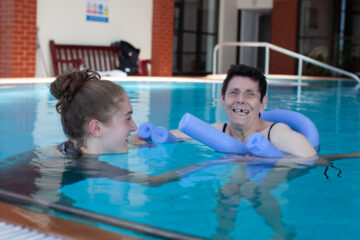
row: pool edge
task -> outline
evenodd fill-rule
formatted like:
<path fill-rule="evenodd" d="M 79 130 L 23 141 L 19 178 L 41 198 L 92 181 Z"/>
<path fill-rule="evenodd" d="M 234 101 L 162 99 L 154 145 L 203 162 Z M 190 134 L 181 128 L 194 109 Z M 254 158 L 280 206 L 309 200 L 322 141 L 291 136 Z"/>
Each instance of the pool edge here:
<path fill-rule="evenodd" d="M 98 228 L 70 221 L 49 215 L 43 213 L 35 212 L 26 209 L 7 203 L 0 201 L 0 220 L 8 223 L 20 226 L 43 233 L 66 239 L 76 239 L 80 240 L 95 239 L 113 239 L 132 240 L 141 239 L 112 232 Z"/>

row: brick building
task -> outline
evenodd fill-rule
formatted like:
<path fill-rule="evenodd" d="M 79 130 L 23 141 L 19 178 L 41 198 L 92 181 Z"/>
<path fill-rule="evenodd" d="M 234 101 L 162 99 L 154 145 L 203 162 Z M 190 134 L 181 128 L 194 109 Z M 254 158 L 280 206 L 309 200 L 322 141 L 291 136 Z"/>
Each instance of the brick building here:
<path fill-rule="evenodd" d="M 157 76 L 184 75 L 202 75 L 210 73 L 212 69 L 212 50 L 216 43 L 226 41 L 268 41 L 274 44 L 290 50 L 313 56 L 330 64 L 339 66 L 354 72 L 360 72 L 359 60 L 360 56 L 358 31 L 354 31 L 360 26 L 359 17 L 360 4 L 355 0 L 216 0 L 153 0 L 151 12 L 152 16 L 150 44 L 152 63 L 152 75 Z M 37 46 L 36 41 L 38 5 L 43 2 L 39 0 L 1 0 L 0 5 L 0 77 L 36 77 L 36 65 L 38 60 L 36 56 Z M 262 57 L 259 52 L 251 53 L 230 49 L 223 52 L 221 67 L 222 71 L 227 68 L 229 64 L 246 62 L 252 60 L 251 64 L 259 67 L 262 63 Z M 270 59 L 270 73 L 277 74 L 295 74 L 297 61 L 281 54 L 271 52 Z M 323 49 L 322 55 L 316 54 L 315 49 Z"/>

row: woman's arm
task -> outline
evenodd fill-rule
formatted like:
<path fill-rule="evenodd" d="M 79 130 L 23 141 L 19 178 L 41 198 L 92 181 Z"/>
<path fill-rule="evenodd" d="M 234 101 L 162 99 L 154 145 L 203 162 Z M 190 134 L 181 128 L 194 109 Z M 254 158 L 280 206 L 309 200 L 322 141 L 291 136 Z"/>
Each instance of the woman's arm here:
<path fill-rule="evenodd" d="M 225 159 L 215 160 L 211 160 L 186 166 L 166 172 L 162 174 L 158 175 L 150 175 L 142 173 L 139 173 L 117 167 L 111 165 L 105 162 L 99 161 L 91 163 L 98 165 L 91 168 L 97 168 L 97 174 L 92 177 L 104 177 L 120 181 L 136 183 L 146 186 L 160 186 L 167 183 L 178 180 L 204 168 L 211 166 L 217 165 L 230 164 L 246 160 L 249 158 L 237 156 L 235 157 L 230 156 Z"/>
<path fill-rule="evenodd" d="M 333 154 L 323 155 L 320 157 L 326 158 L 328 160 L 332 161 L 341 159 L 356 158 L 360 158 L 360 152 L 351 152 L 353 153 L 337 154 Z"/>
<path fill-rule="evenodd" d="M 291 129 L 288 125 L 281 123 L 277 123 L 272 129 L 270 137 L 272 143 L 281 151 L 289 154 L 295 156 L 307 158 L 308 157 L 312 157 L 317 155 L 317 152 L 305 136 Z"/>

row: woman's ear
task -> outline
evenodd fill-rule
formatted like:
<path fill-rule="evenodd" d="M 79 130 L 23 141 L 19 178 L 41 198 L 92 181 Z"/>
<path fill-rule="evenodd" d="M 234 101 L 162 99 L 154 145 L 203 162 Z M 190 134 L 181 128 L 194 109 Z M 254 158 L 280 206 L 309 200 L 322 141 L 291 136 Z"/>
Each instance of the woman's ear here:
<path fill-rule="evenodd" d="M 261 112 L 263 112 L 266 106 L 268 101 L 268 97 L 265 95 L 263 98 L 261 105 Z"/>
<path fill-rule="evenodd" d="M 100 126 L 100 122 L 98 120 L 94 119 L 92 119 L 89 123 L 89 130 L 90 134 L 94 137 L 101 137 L 102 135 Z"/>
<path fill-rule="evenodd" d="M 221 103 L 223 108 L 225 109 L 226 108 L 225 105 L 224 95 L 222 93 L 221 95 Z"/>

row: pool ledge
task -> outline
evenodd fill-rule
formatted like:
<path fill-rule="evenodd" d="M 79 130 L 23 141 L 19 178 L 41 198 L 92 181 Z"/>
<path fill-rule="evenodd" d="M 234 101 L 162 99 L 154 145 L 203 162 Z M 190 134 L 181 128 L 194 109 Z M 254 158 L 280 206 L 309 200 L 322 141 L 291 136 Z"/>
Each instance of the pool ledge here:
<path fill-rule="evenodd" d="M 224 74 L 219 74 L 215 75 L 209 75 L 202 77 L 187 77 L 173 76 L 169 77 L 139 76 L 124 76 L 120 77 L 102 76 L 102 79 L 107 79 L 113 81 L 139 81 L 162 82 L 195 82 L 218 83 L 222 83 L 226 75 Z M 55 77 L 38 77 L 36 78 L 0 78 L 0 85 L 25 84 L 50 83 L 54 81 Z M 297 84 L 298 76 L 294 75 L 287 75 L 271 74 L 267 76 L 269 84 L 275 84 L 280 83 L 292 85 Z M 303 76 L 301 80 L 310 81 L 355 81 L 348 78 L 319 77 L 309 76 Z"/>
<path fill-rule="evenodd" d="M 135 240 L 140 238 L 136 238 L 119 234 L 93 227 L 74 222 L 67 221 L 67 220 L 44 214 L 32 211 L 9 204 L 0 201 L 0 221 L 19 226 L 27 228 L 31 230 L 35 230 L 40 233 L 48 234 L 58 238 L 67 239 L 87 240 L 96 239 L 110 239 L 131 240 Z"/>

